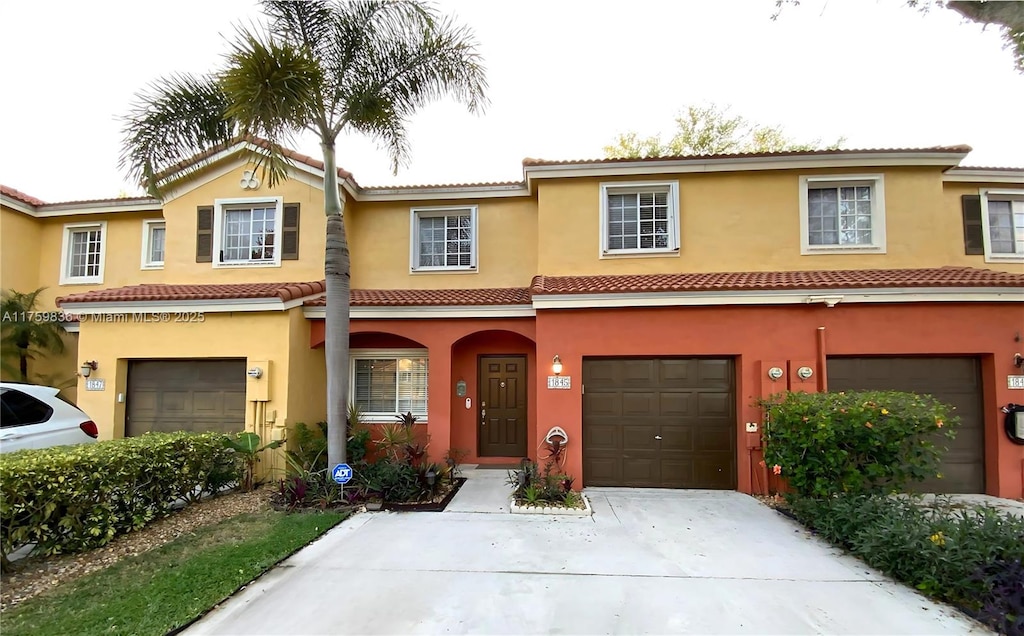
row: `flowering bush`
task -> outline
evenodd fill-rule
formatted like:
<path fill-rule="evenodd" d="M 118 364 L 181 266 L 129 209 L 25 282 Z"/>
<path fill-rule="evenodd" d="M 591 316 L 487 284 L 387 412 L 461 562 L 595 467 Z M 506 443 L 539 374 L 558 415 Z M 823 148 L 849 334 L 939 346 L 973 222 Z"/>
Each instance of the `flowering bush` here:
<path fill-rule="evenodd" d="M 908 393 L 871 391 L 867 392 L 809 393 L 787 393 L 775 395 L 758 403 L 766 412 L 764 459 L 774 474 L 784 477 L 794 492 L 801 495 L 819 497 L 839 493 L 869 493 L 901 490 L 909 483 L 937 475 L 938 462 L 945 449 L 945 442 L 954 437 L 958 418 L 951 415 L 951 408 L 929 396 Z"/>

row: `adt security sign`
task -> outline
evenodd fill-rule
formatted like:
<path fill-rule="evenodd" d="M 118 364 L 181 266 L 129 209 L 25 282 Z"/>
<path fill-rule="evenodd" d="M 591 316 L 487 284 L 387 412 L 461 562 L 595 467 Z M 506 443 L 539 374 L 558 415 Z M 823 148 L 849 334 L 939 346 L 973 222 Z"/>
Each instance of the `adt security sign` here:
<path fill-rule="evenodd" d="M 340 484 L 345 484 L 351 480 L 353 475 L 352 468 L 346 464 L 342 463 L 335 466 L 332 471 L 332 477 L 334 481 Z"/>

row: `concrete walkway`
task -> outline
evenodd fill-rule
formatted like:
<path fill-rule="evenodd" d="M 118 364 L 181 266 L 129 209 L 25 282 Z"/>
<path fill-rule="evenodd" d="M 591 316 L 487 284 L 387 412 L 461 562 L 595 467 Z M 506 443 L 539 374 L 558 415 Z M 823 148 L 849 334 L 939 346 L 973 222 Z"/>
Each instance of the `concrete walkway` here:
<path fill-rule="evenodd" d="M 590 518 L 513 515 L 501 509 L 507 490 L 504 471 L 475 471 L 445 513 L 368 513 L 355 516 L 248 587 L 188 630 L 188 634 L 663 634 L 674 633 L 763 634 L 955 634 L 987 632 L 952 609 L 934 603 L 906 587 L 890 581 L 807 534 L 802 528 L 747 496 L 737 492 L 587 489 L 595 514 Z"/>

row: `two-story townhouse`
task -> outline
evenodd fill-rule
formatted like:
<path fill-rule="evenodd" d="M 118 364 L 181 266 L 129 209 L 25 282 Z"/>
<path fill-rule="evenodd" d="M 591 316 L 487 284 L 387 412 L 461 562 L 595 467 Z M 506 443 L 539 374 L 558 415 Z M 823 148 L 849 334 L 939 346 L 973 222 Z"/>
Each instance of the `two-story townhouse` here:
<path fill-rule="evenodd" d="M 435 458 L 451 447 L 469 452 L 465 462 L 503 464 L 546 455 L 544 440 L 553 426 L 565 433 L 564 467 L 580 484 L 766 490 L 768 475 L 761 463 L 758 398 L 784 390 L 900 389 L 930 393 L 956 406 L 962 427 L 930 489 L 1021 497 L 1024 492 L 1024 450 L 1004 433 L 1001 406 L 1024 398 L 1011 384 L 1024 324 L 1024 169 L 960 168 L 969 147 L 824 151 L 626 160 L 525 161 L 522 182 L 367 189 L 339 171 L 352 258 L 351 397 L 375 423 L 411 410 L 426 426 Z M 294 152 L 290 180 L 268 189 L 251 166 L 252 143 L 242 140 L 181 180 L 163 201 L 138 200 L 49 205 L 3 191 L 4 288 L 9 288 L 7 246 L 25 239 L 23 250 L 63 312 L 79 317 L 77 361 L 96 361 L 90 385 L 81 379 L 77 399 L 109 438 L 155 430 L 217 427 L 282 437 L 295 422 L 324 419 L 323 164 Z"/>

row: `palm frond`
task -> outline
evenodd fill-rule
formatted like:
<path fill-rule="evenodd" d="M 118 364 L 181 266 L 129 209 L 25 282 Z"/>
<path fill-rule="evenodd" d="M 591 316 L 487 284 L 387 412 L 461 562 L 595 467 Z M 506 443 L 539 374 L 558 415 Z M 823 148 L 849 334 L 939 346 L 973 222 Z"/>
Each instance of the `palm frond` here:
<path fill-rule="evenodd" d="M 413 1 L 399 3 L 384 3 L 389 9 L 375 7 L 379 13 L 368 14 L 368 7 L 354 13 L 370 20 L 360 25 L 340 19 L 338 44 L 346 48 L 345 54 L 334 56 L 348 65 L 332 67 L 330 61 L 325 64 L 328 70 L 339 75 L 340 79 L 332 84 L 336 91 L 336 102 L 345 109 L 337 118 L 337 129 L 349 125 L 382 141 L 390 150 L 393 170 L 407 159 L 408 147 L 396 133 L 421 106 L 444 97 L 452 97 L 473 112 L 481 112 L 487 106 L 485 69 L 472 31 L 448 18 L 439 18 L 429 6 Z M 404 12 L 393 10 L 391 6 L 400 7 Z"/>
<path fill-rule="evenodd" d="M 320 47 L 329 39 L 335 24 L 335 15 L 331 3 L 323 0 L 308 0 L 300 2 L 293 0 L 266 0 L 262 3 L 264 12 L 270 18 L 269 28 L 275 36 L 315 53 L 319 52 Z"/>
<path fill-rule="evenodd" d="M 186 176 L 204 167 L 202 160 L 188 165 L 177 165 L 221 144 L 227 144 L 236 133 L 236 123 L 226 114 L 229 102 L 218 81 L 210 76 L 198 76 L 187 74 L 177 74 L 156 80 L 145 90 L 136 95 L 136 101 L 125 118 L 123 150 L 118 166 L 147 188 L 151 195 L 159 196 L 161 188 L 160 179 L 172 166 L 180 168 L 179 176 Z"/>

